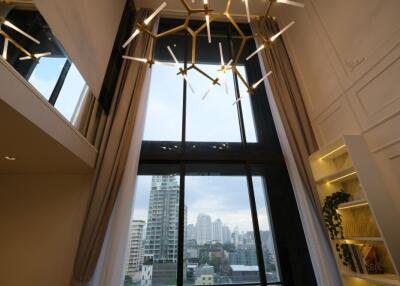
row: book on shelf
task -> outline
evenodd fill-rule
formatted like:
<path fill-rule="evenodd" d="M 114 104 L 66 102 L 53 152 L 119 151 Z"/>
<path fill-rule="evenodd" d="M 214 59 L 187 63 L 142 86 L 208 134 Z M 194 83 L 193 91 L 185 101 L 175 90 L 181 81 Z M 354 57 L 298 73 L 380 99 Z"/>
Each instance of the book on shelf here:
<path fill-rule="evenodd" d="M 362 260 L 362 258 L 360 254 L 359 249 L 356 245 L 352 244 L 350 244 L 349 247 L 349 249 L 353 263 L 352 263 L 354 266 L 354 272 L 362 273 L 366 273 L 366 269 L 365 265 Z"/>

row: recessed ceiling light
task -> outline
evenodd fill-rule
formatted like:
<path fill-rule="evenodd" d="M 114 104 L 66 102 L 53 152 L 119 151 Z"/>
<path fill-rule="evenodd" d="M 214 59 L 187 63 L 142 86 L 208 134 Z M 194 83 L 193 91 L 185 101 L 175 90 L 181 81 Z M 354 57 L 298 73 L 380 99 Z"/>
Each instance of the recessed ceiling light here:
<path fill-rule="evenodd" d="M 15 161 L 17 159 L 15 157 L 9 156 L 5 156 L 4 159 L 11 161 Z"/>

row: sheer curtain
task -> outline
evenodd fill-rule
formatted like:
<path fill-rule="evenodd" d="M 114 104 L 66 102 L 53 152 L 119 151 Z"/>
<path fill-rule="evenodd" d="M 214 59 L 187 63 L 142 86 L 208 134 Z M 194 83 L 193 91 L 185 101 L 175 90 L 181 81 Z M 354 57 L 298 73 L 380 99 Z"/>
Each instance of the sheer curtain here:
<path fill-rule="evenodd" d="M 309 250 L 314 269 L 315 275 L 319 285 L 327 286 L 341 285 L 340 276 L 325 232 L 322 224 L 321 213 L 318 196 L 313 181 L 310 167 L 308 163 L 308 156 L 317 149 L 317 145 L 294 72 L 282 38 L 277 38 L 270 49 L 265 49 L 259 53 L 260 64 L 264 74 L 270 70 L 273 72 L 266 84 L 267 93 L 285 159 L 291 179 Z M 279 27 L 275 20 L 269 19 L 265 21 L 255 21 L 251 23 L 253 33 L 259 32 L 267 38 L 279 32 Z"/>
<path fill-rule="evenodd" d="M 89 281 L 93 280 L 92 285 L 119 285 L 122 278 L 123 265 L 125 253 L 134 194 L 134 188 L 140 152 L 149 78 L 149 69 L 146 64 L 130 61 L 125 61 L 122 66 L 109 115 L 106 117 L 99 150 L 92 190 L 91 198 L 81 236 L 80 243 L 76 257 L 73 276 L 73 285 L 89 285 Z M 126 54 L 137 57 L 148 57 L 152 49 L 152 39 L 142 32 L 128 48 Z M 136 21 L 143 21 L 149 14 L 149 9 L 142 9 L 137 12 Z M 93 120 L 104 120 L 100 114 L 99 119 L 93 114 Z M 83 126 L 90 126 L 90 117 L 87 123 Z M 94 276 L 96 267 L 98 270 Z"/>

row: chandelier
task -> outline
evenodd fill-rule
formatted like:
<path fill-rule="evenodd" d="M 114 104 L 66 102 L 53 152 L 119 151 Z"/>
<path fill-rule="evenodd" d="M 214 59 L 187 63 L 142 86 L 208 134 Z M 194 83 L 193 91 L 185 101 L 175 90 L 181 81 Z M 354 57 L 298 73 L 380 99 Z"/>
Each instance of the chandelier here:
<path fill-rule="evenodd" d="M 19 60 L 36 60 L 42 57 L 51 55 L 51 52 L 35 53 L 31 53 L 21 45 L 18 42 L 2 29 L 3 25 L 8 27 L 22 35 L 37 44 L 40 44 L 40 41 L 35 38 L 18 27 L 8 20 L 3 17 L 0 17 L 0 33 L 4 38 L 3 50 L 1 55 L 6 61 L 7 59 L 9 43 L 13 44 L 16 48 L 24 54 L 24 56 L 20 57 Z"/>
<path fill-rule="evenodd" d="M 242 54 L 246 42 L 253 39 L 257 39 L 260 45 L 255 51 L 246 57 L 246 62 L 264 49 L 271 47 L 274 41 L 292 26 L 295 22 L 293 21 L 288 24 L 276 34 L 268 38 L 258 31 L 251 35 L 245 35 L 236 22 L 230 13 L 231 4 L 231 0 L 228 0 L 224 12 L 216 12 L 210 8 L 209 0 L 203 0 L 203 9 L 194 9 L 190 7 L 186 0 L 180 0 L 186 12 L 184 23 L 168 30 L 157 34 L 153 33 L 148 27 L 150 22 L 168 5 L 164 2 L 148 17 L 142 23 L 136 22 L 134 31 L 122 46 L 124 49 L 131 43 L 133 39 L 141 33 L 145 33 L 149 35 L 153 41 L 166 36 L 185 30 L 191 35 L 192 39 L 191 64 L 186 67 L 181 67 L 175 55 L 169 46 L 166 47 L 174 62 L 173 64 L 156 61 L 152 52 L 150 58 L 141 58 L 123 55 L 124 59 L 150 64 L 170 65 L 175 66 L 178 71 L 178 75 L 182 76 L 193 93 L 195 93 L 193 86 L 187 77 L 188 72 L 192 70 L 196 71 L 210 80 L 210 85 L 202 98 L 203 100 L 215 85 L 225 84 L 225 92 L 228 93 L 226 78 L 226 74 L 230 71 L 234 73 L 246 87 L 249 94 L 253 93 L 256 88 L 273 72 L 271 71 L 267 72 L 263 77 L 256 82 L 251 84 L 247 82 L 243 75 L 238 70 L 237 65 Z M 211 43 L 212 37 L 210 23 L 223 18 L 227 19 L 232 25 L 239 35 L 241 42 L 238 52 L 234 58 L 225 63 L 225 60 L 221 43 L 219 43 L 220 63 L 217 77 L 213 78 L 200 68 L 196 63 L 196 44 L 199 33 L 206 29 L 208 42 Z M 276 2 L 298 7 L 304 7 L 304 3 L 288 0 L 268 0 L 268 2 L 264 16 L 260 17 L 252 17 L 249 12 L 249 0 L 242 0 L 245 5 L 246 14 L 248 23 L 253 18 L 260 24 L 265 24 L 272 7 Z M 204 16 L 204 23 L 198 28 L 194 30 L 189 27 L 189 22 L 194 14 L 200 15 Z M 241 100 L 243 96 L 240 96 L 233 104 Z"/>

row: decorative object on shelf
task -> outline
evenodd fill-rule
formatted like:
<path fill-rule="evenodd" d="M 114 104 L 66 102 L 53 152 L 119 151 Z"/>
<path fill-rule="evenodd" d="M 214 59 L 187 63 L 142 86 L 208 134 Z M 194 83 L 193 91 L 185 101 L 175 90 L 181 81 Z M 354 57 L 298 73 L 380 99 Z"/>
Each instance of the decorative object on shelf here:
<path fill-rule="evenodd" d="M 203 0 L 203 9 L 194 9 L 190 7 L 186 0 L 180 0 L 187 13 L 183 24 L 161 33 L 155 34 L 146 27 L 155 17 L 167 5 L 165 1 L 142 23 L 136 23 L 136 28 L 132 34 L 122 46 L 125 49 L 135 37 L 142 33 L 148 33 L 154 42 L 159 38 L 166 36 L 185 30 L 192 36 L 192 51 L 191 63 L 188 67 L 182 68 L 179 67 L 179 75 L 183 76 L 190 88 L 194 91 L 187 79 L 187 73 L 191 70 L 198 72 L 210 80 L 212 84 L 210 86 L 203 97 L 203 100 L 215 85 L 221 85 L 220 82 L 224 81 L 225 73 L 229 70 L 236 74 L 246 87 L 250 95 L 272 72 L 270 71 L 255 83 L 251 84 L 246 81 L 244 77 L 239 71 L 237 67 L 238 62 L 242 54 L 245 43 L 249 40 L 256 38 L 263 44 L 259 46 L 260 47 L 245 59 L 248 60 L 265 48 L 269 48 L 275 40 L 291 27 L 296 22 L 292 21 L 277 33 L 269 38 L 264 37 L 262 34 L 257 32 L 253 35 L 245 35 L 235 21 L 230 13 L 231 0 L 228 0 L 224 12 L 215 12 L 210 7 L 208 0 Z M 222 18 L 227 19 L 238 33 L 241 40 L 241 45 L 234 59 L 230 60 L 226 65 L 224 64 L 222 48 L 220 45 L 221 66 L 218 75 L 215 79 L 206 73 L 196 65 L 196 47 L 197 37 L 202 30 L 207 29 L 207 34 L 208 42 L 211 43 L 212 37 L 210 23 Z M 269 15 L 271 8 L 274 3 L 281 3 L 297 7 L 304 7 L 304 3 L 288 0 L 270 0 L 267 6 L 265 15 L 263 17 L 255 16 L 251 16 L 249 10 L 249 0 L 244 0 L 248 23 L 252 18 L 256 20 L 261 24 L 265 22 Z M 189 22 L 193 14 L 204 14 L 205 23 L 196 30 L 192 30 L 189 26 Z M 150 64 L 155 64 L 160 63 L 153 60 L 153 53 L 150 59 L 142 58 L 136 58 L 124 56 L 122 58 Z M 175 62 L 177 62 L 176 58 L 168 46 L 168 49 Z M 242 99 L 243 95 L 233 103 L 235 104 Z"/>
<path fill-rule="evenodd" d="M 15 25 L 5 18 L 0 16 L 0 33 L 4 38 L 4 43 L 3 47 L 2 56 L 6 61 L 7 59 L 9 43 L 13 44 L 16 48 L 22 52 L 25 56 L 20 57 L 19 60 L 27 60 L 29 59 L 36 60 L 42 57 L 48 56 L 52 53 L 48 52 L 38 53 L 31 53 L 21 45 L 7 33 L 2 29 L 2 26 L 5 26 L 15 31 L 37 44 L 40 44 L 40 41 L 35 38 L 19 28 Z"/>
<path fill-rule="evenodd" d="M 367 273 L 370 274 L 382 274 L 384 273 L 384 269 L 381 263 L 380 262 L 377 250 L 375 246 L 368 245 L 364 245 L 360 247 L 360 251 L 362 256 L 364 265 Z"/>
<path fill-rule="evenodd" d="M 345 238 L 343 234 L 342 219 L 341 215 L 337 212 L 338 206 L 342 203 L 348 202 L 351 195 L 344 192 L 341 188 L 341 190 L 330 195 L 325 198 L 325 201 L 322 209 L 324 221 L 328 229 L 330 236 L 331 240 L 337 240 L 335 248 L 338 253 L 339 258 L 343 261 L 343 265 L 350 266 L 353 270 L 355 265 L 352 265 L 351 253 L 347 244 L 339 241 Z"/>

